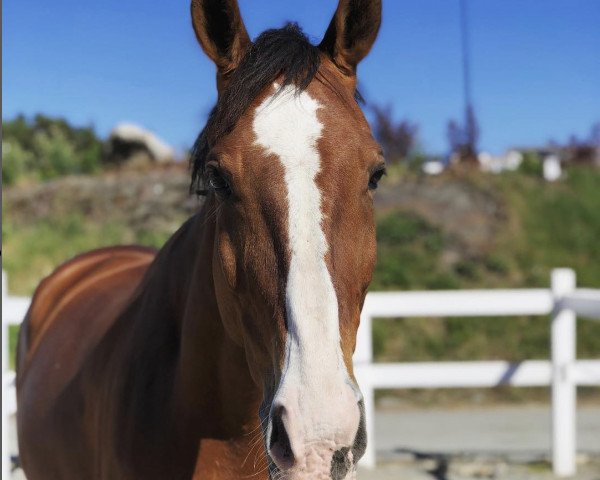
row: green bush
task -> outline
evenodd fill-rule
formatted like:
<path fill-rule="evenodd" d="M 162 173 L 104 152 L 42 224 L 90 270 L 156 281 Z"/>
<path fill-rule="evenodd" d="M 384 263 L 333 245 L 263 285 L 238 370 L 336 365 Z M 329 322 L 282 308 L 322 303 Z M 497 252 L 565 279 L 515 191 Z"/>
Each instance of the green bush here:
<path fill-rule="evenodd" d="M 533 152 L 525 152 L 523 155 L 523 159 L 518 169 L 520 173 L 526 174 L 531 176 L 542 177 L 543 175 L 543 164 L 542 160 L 537 153 Z"/>
<path fill-rule="evenodd" d="M 60 130 L 56 128 L 52 128 L 47 132 L 36 132 L 34 135 L 34 150 L 36 157 L 36 169 L 39 173 L 40 179 L 44 180 L 53 178 L 71 173 L 80 173 L 80 169 L 79 160 L 76 155 L 74 147 Z"/>
<path fill-rule="evenodd" d="M 380 290 L 420 288 L 427 289 L 454 288 L 458 285 L 442 266 L 439 261 L 445 242 L 442 232 L 428 223 L 423 218 L 411 213 L 397 211 L 380 218 L 377 225 L 378 257 L 371 289 Z"/>
<path fill-rule="evenodd" d="M 91 127 L 74 127 L 61 118 L 55 119 L 41 115 L 36 115 L 31 121 L 21 115 L 12 120 L 3 121 L 3 183 L 10 185 L 23 180 L 46 180 L 69 174 L 94 173 L 100 169 L 102 143 Z"/>
<path fill-rule="evenodd" d="M 32 152 L 25 150 L 18 142 L 4 141 L 2 143 L 2 180 L 3 184 L 10 185 L 15 183 L 18 179 L 23 177 L 26 173 L 32 169 L 34 165 L 34 156 Z"/>

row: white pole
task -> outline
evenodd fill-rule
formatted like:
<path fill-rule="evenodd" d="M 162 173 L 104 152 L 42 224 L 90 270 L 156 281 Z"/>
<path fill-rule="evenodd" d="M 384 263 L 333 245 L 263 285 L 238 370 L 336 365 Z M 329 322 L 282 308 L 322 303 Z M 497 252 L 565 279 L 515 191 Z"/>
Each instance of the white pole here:
<path fill-rule="evenodd" d="M 371 366 L 373 361 L 372 342 L 372 319 L 367 305 L 365 305 L 361 314 L 361 319 L 359 328 L 357 334 L 357 343 L 353 358 L 355 365 L 355 375 L 362 393 L 364 404 L 367 439 L 366 451 L 360 461 L 360 465 L 367 468 L 375 468 L 376 463 L 375 448 L 375 432 L 374 417 L 375 413 L 374 396 L 374 389 L 371 381 Z"/>
<path fill-rule="evenodd" d="M 4 322 L 4 317 L 3 315 L 2 328 L 2 369 L 3 375 L 8 369 L 8 330 L 8 322 Z M 2 303 L 4 307 L 6 305 L 7 291 L 7 276 L 5 271 L 2 271 Z"/>
<path fill-rule="evenodd" d="M 373 470 L 376 466 L 376 456 L 375 433 L 375 408 L 374 389 L 368 379 L 364 379 L 360 385 L 363 396 L 364 404 L 367 439 L 366 451 L 360 461 L 360 465 Z M 364 371 L 369 371 L 365 369 Z"/>
<path fill-rule="evenodd" d="M 10 471 L 10 459 L 8 445 L 8 387 L 5 383 L 5 375 L 8 370 L 8 326 L 3 317 L 2 324 L 2 479 L 9 479 Z M 6 305 L 5 301 L 7 296 L 7 278 L 6 273 L 2 270 L 2 304 Z"/>
<path fill-rule="evenodd" d="M 575 455 L 576 451 L 576 385 L 573 379 L 572 372 L 576 358 L 576 317 L 573 311 L 565 308 L 561 303 L 561 298 L 575 291 L 576 281 L 575 272 L 570 269 L 556 269 L 552 271 L 551 286 L 554 297 L 555 305 L 552 315 L 551 336 L 551 352 L 553 368 L 552 389 L 552 459 L 554 475 L 561 477 L 573 476 L 576 471 Z"/>

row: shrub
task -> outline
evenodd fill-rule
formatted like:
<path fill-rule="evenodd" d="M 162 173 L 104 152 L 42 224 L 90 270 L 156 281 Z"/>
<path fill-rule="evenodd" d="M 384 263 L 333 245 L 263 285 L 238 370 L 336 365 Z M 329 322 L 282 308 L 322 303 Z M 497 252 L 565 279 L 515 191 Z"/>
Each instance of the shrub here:
<path fill-rule="evenodd" d="M 543 173 L 543 165 L 542 161 L 537 153 L 533 152 L 525 152 L 523 155 L 523 159 L 519 167 L 519 172 L 529 175 L 538 177 L 542 177 Z"/>
<path fill-rule="evenodd" d="M 34 163 L 34 157 L 32 153 L 26 150 L 17 142 L 3 141 L 2 144 L 2 182 L 6 185 L 12 185 L 28 171 L 31 169 Z"/>
<path fill-rule="evenodd" d="M 92 173 L 100 169 L 102 143 L 91 127 L 74 127 L 64 120 L 59 118 L 55 119 L 38 114 L 31 120 L 26 119 L 22 114 L 9 121 L 3 121 L 3 181 L 8 185 L 16 183 L 22 179 L 45 180 L 69 174 Z"/>

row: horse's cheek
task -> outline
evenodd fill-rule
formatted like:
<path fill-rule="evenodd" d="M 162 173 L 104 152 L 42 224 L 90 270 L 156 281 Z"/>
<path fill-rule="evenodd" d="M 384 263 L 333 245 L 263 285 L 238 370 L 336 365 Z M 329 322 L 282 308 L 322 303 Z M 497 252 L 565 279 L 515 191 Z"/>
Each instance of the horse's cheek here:
<path fill-rule="evenodd" d="M 234 249 L 230 237 L 226 232 L 222 232 L 219 236 L 218 243 L 218 251 L 219 261 L 223 274 L 228 285 L 231 290 L 235 291 L 237 287 L 237 262 Z"/>
<path fill-rule="evenodd" d="M 241 318 L 241 312 L 239 307 L 237 287 L 238 277 L 237 278 L 236 258 L 234 254 L 234 250 L 229 235 L 225 232 L 221 232 L 215 236 L 215 243 L 213 253 L 213 276 L 218 307 L 220 316 L 225 330 L 231 339 L 238 345 L 243 345 L 243 340 Z"/>

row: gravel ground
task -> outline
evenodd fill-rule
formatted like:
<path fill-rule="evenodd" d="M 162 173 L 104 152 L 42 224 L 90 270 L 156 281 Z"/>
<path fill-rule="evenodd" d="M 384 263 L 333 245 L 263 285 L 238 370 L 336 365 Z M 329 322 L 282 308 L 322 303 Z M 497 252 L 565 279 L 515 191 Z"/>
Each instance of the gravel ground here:
<path fill-rule="evenodd" d="M 546 461 L 537 461 L 529 463 L 514 463 L 497 458 L 487 457 L 449 456 L 443 459 L 433 459 L 429 457 L 418 458 L 414 456 L 403 460 L 398 460 L 391 462 L 380 462 L 376 470 L 371 471 L 359 469 L 358 480 L 503 480 L 558 480 L 552 473 L 550 464 Z M 600 459 L 597 455 L 595 458 L 584 458 L 580 456 L 577 474 L 568 480 L 600 480 Z"/>
<path fill-rule="evenodd" d="M 483 479 L 506 480 L 554 480 L 550 462 L 551 437 L 550 408 L 546 405 L 442 409 L 390 409 L 378 411 L 376 415 L 376 444 L 378 463 L 377 470 L 359 470 L 359 480 L 466 480 Z M 577 474 L 572 480 L 600 480 L 600 406 L 579 406 L 577 414 L 577 443 L 578 447 Z"/>

